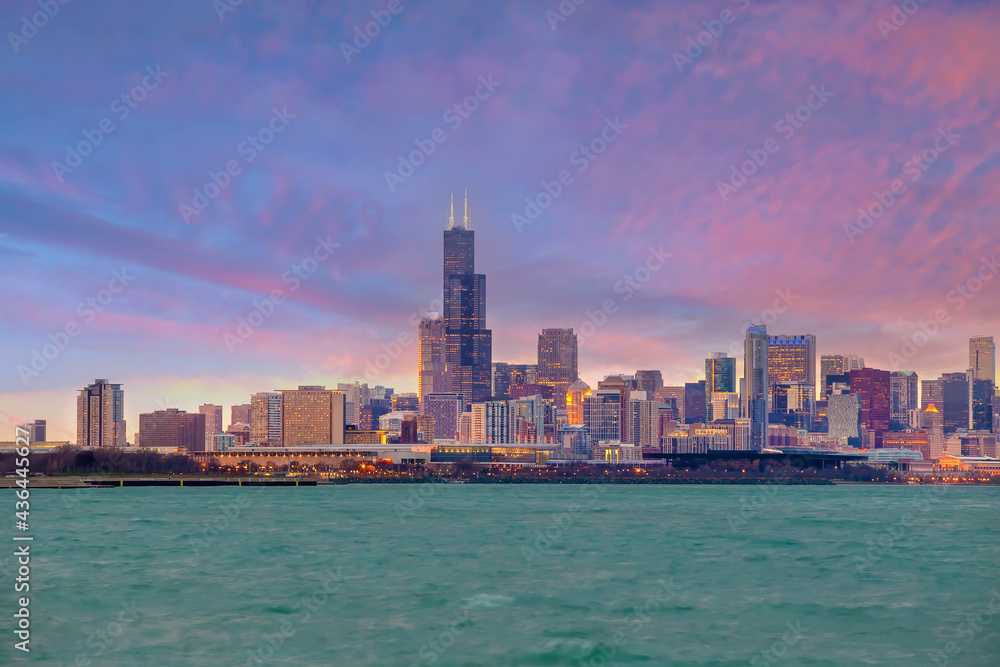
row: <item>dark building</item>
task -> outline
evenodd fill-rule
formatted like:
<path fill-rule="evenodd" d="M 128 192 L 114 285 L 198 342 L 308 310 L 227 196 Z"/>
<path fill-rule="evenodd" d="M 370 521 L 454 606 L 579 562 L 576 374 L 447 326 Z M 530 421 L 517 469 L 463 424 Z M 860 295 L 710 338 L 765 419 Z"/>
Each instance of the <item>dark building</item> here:
<path fill-rule="evenodd" d="M 706 390 L 709 395 L 716 393 L 738 393 L 736 382 L 736 358 L 723 353 L 714 353 L 705 361 L 706 371 Z"/>
<path fill-rule="evenodd" d="M 944 433 L 952 433 L 960 429 L 967 429 L 969 425 L 969 389 L 967 373 L 962 372 L 942 374 L 940 381 L 943 406 L 941 410 L 943 418 L 943 427 Z"/>
<path fill-rule="evenodd" d="M 418 428 L 417 421 L 413 419 L 406 419 L 401 422 L 401 428 L 399 440 L 399 444 L 416 444 L 418 441 Z"/>
<path fill-rule="evenodd" d="M 891 385 L 890 372 L 871 368 L 850 371 L 850 393 L 855 394 L 859 397 L 861 424 L 871 432 L 875 433 L 875 446 L 881 448 L 883 434 L 889 430 L 891 411 Z"/>
<path fill-rule="evenodd" d="M 531 384 L 518 384 L 510 386 L 510 399 L 518 399 L 532 396 L 539 395 L 544 399 L 552 399 L 554 395 L 554 391 L 552 386 L 535 383 Z"/>
<path fill-rule="evenodd" d="M 462 228 L 455 228 L 453 210 L 448 227 L 444 232 L 443 293 L 443 320 L 445 328 L 447 362 L 451 392 L 464 394 L 466 402 L 482 401 L 491 396 L 492 344 L 492 332 L 486 328 L 486 276 L 474 273 L 474 231 L 469 228 L 468 203 Z"/>
<path fill-rule="evenodd" d="M 685 395 L 685 424 L 707 423 L 707 407 L 706 382 L 702 380 L 695 383 L 686 383 L 684 387 Z"/>
<path fill-rule="evenodd" d="M 139 415 L 139 446 L 143 448 L 166 447 L 184 447 L 193 452 L 205 452 L 205 429 L 206 415 L 182 411 L 174 408 Z"/>
<path fill-rule="evenodd" d="M 378 430 L 379 424 L 379 417 L 390 412 L 391 408 L 382 406 L 369 406 L 359 409 L 359 419 L 358 430 L 373 431 Z"/>
<path fill-rule="evenodd" d="M 577 337 L 572 328 L 568 329 L 545 329 L 538 335 L 537 356 L 537 383 L 551 386 L 558 407 L 564 407 L 569 386 L 578 379 L 578 344 Z"/>
<path fill-rule="evenodd" d="M 47 437 L 47 424 L 46 420 L 35 420 L 25 425 L 25 429 L 29 432 L 29 442 L 45 442 Z"/>
<path fill-rule="evenodd" d="M 974 380 L 972 392 L 972 429 L 980 431 L 993 431 L 993 408 L 994 388 L 991 380 Z"/>
<path fill-rule="evenodd" d="M 619 427 L 618 439 L 623 443 L 630 442 L 629 435 L 630 420 L 628 417 L 630 413 L 629 406 L 630 392 L 632 388 L 630 383 L 620 376 L 608 376 L 603 380 L 598 382 L 598 390 L 613 390 L 618 392 L 618 400 L 619 406 L 617 420 Z M 593 429 L 591 433 L 597 433 Z"/>
<path fill-rule="evenodd" d="M 393 411 L 404 412 L 418 412 L 420 404 L 418 396 L 415 394 L 397 394 L 399 395 L 394 395 L 391 402 Z"/>
<path fill-rule="evenodd" d="M 512 364 L 505 362 L 492 362 L 492 397 L 499 399 L 509 399 L 511 387 L 515 385 L 535 384 L 537 375 L 537 364 Z"/>
<path fill-rule="evenodd" d="M 636 391 L 646 391 L 648 400 L 653 400 L 655 392 L 663 386 L 662 372 L 658 370 L 637 370 L 635 374 Z"/>

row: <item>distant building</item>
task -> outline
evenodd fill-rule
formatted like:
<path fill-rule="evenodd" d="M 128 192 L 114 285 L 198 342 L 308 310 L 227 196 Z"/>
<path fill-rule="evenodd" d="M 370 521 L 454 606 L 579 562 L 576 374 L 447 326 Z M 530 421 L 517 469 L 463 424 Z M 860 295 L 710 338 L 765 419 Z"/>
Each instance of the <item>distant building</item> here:
<path fill-rule="evenodd" d="M 742 396 L 742 415 L 750 420 L 751 434 L 751 448 L 758 451 L 767 446 L 767 433 L 768 417 L 770 412 L 769 399 L 770 380 L 769 375 L 769 340 L 765 325 L 749 327 L 746 334 L 744 368 L 744 392 Z"/>
<path fill-rule="evenodd" d="M 357 380 L 352 383 L 338 383 L 336 390 L 344 393 L 345 397 L 345 424 L 357 427 L 360 421 L 360 410 L 369 404 L 370 400 L 370 390 L 368 385 Z"/>
<path fill-rule="evenodd" d="M 459 439 L 459 420 L 463 410 L 464 400 L 460 393 L 434 393 L 425 395 L 423 401 L 423 412 L 434 419 L 435 429 L 435 438 L 448 439 Z"/>
<path fill-rule="evenodd" d="M 928 445 L 929 455 L 924 458 L 936 459 L 945 453 L 945 442 L 942 416 L 932 401 L 923 413 L 923 419 L 924 427 L 928 435 Z"/>
<path fill-rule="evenodd" d="M 599 389 L 583 400 L 583 424 L 587 429 L 592 442 L 602 441 L 621 440 L 621 393 L 616 389 Z"/>
<path fill-rule="evenodd" d="M 192 452 L 206 452 L 205 415 L 192 413 L 172 408 L 139 415 L 139 440 L 142 448 L 147 449 L 166 447 L 183 447 Z"/>
<path fill-rule="evenodd" d="M 889 430 L 891 402 L 891 391 L 890 372 L 876 369 L 866 368 L 850 371 L 850 390 L 852 394 L 858 395 L 861 412 L 861 423 L 870 432 L 874 433 L 875 445 L 879 449 L 882 445 L 882 435 Z"/>
<path fill-rule="evenodd" d="M 701 380 L 696 383 L 685 383 L 685 396 L 684 400 L 685 408 L 685 416 L 684 420 L 686 424 L 705 423 L 709 421 L 708 414 L 708 400 L 706 392 L 706 380 Z"/>
<path fill-rule="evenodd" d="M 768 346 L 768 375 L 770 384 L 789 383 L 799 383 L 816 386 L 816 335 L 808 334 L 806 335 L 770 335 Z"/>
<path fill-rule="evenodd" d="M 251 403 L 236 405 L 231 406 L 231 417 L 230 424 L 245 424 L 249 425 L 251 422 Z"/>
<path fill-rule="evenodd" d="M 632 388 L 631 383 L 622 376 L 610 375 L 603 380 L 598 382 L 598 390 L 614 391 L 618 392 L 619 407 L 617 424 L 618 428 L 618 435 L 613 438 L 598 437 L 598 432 L 591 427 L 591 433 L 595 441 L 600 440 L 619 440 L 625 442 L 630 442 L 629 428 L 630 424 L 628 404 Z"/>
<path fill-rule="evenodd" d="M 970 398 L 971 400 L 969 424 L 968 429 L 976 431 L 993 431 L 993 408 L 994 388 L 989 380 L 973 379 Z"/>
<path fill-rule="evenodd" d="M 199 413 L 205 415 L 205 419 L 206 439 L 215 434 L 223 431 L 223 424 L 222 419 L 223 409 L 221 405 L 207 404 L 199 406 Z"/>
<path fill-rule="evenodd" d="M 281 442 L 283 447 L 290 447 L 302 445 L 344 444 L 346 397 L 344 392 L 329 390 L 322 386 L 299 386 L 298 390 L 281 390 Z"/>
<path fill-rule="evenodd" d="M 21 427 L 28 431 L 28 438 L 30 443 L 41 442 L 45 442 L 47 437 L 46 430 L 46 420 L 35 420 L 24 425 Z"/>
<path fill-rule="evenodd" d="M 578 341 L 573 329 L 545 329 L 538 335 L 537 354 L 537 383 L 546 385 L 552 388 L 552 394 L 559 407 L 563 407 L 568 388 L 578 377 Z"/>
<path fill-rule="evenodd" d="M 969 368 L 973 369 L 973 379 L 989 382 L 991 388 L 996 386 L 996 376 L 995 359 L 996 353 L 994 340 L 992 336 L 976 336 L 969 339 Z"/>
<path fill-rule="evenodd" d="M 715 396 L 721 394 L 730 394 L 737 393 L 736 374 L 736 359 L 723 352 L 715 352 L 705 362 L 705 387 L 708 416 L 708 420 L 727 418 L 723 413 L 716 415 L 713 410 Z"/>
<path fill-rule="evenodd" d="M 685 386 L 664 386 L 655 392 L 654 397 L 661 405 L 668 405 L 672 403 L 676 411 L 678 421 L 685 422 Z"/>
<path fill-rule="evenodd" d="M 918 393 L 919 389 L 919 380 L 917 374 L 912 371 L 893 371 L 890 375 L 891 404 L 890 411 L 890 430 L 897 431 L 902 431 L 917 425 L 912 422 L 911 416 L 919 411 Z"/>
<path fill-rule="evenodd" d="M 538 395 L 546 399 L 555 399 L 553 386 L 534 383 L 536 384 L 520 384 L 512 385 L 510 389 L 510 399 L 516 399 Z"/>
<path fill-rule="evenodd" d="M 513 402 L 503 401 L 488 401 L 480 403 L 473 403 L 471 407 L 471 438 L 473 442 L 491 444 L 512 444 L 516 442 L 516 409 Z"/>
<path fill-rule="evenodd" d="M 402 393 L 393 396 L 392 401 L 392 410 L 400 412 L 409 411 L 418 412 L 420 409 L 420 402 L 417 393 Z"/>
<path fill-rule="evenodd" d="M 588 384 L 580 378 L 570 385 L 567 391 L 566 403 L 568 423 L 571 425 L 583 425 L 583 400 L 587 397 L 591 395 L 591 390 Z"/>
<path fill-rule="evenodd" d="M 450 384 L 447 369 L 447 342 L 445 322 L 437 313 L 429 313 L 420 321 L 419 329 L 418 366 L 419 370 L 418 383 L 418 397 L 421 402 L 430 394 L 450 392 Z"/>
<path fill-rule="evenodd" d="M 922 459 L 930 459 L 930 438 L 928 432 L 922 430 L 920 431 L 898 432 L 888 432 L 883 435 L 883 448 L 887 450 L 896 450 L 900 449 L 915 450 L 919 451 L 922 455 Z"/>
<path fill-rule="evenodd" d="M 281 434 L 282 422 L 281 409 L 282 401 L 280 392 L 262 392 L 251 395 L 250 442 L 262 446 L 272 446 L 276 447 L 281 445 Z"/>
<path fill-rule="evenodd" d="M 512 364 L 504 362 L 493 362 L 492 367 L 491 385 L 492 389 L 492 397 L 496 399 L 511 399 L 511 386 L 537 384 L 537 364 Z"/>
<path fill-rule="evenodd" d="M 631 423 L 629 430 L 631 444 L 643 447 L 660 447 L 660 437 L 658 407 L 657 401 L 646 399 L 646 392 L 642 391 L 633 392 L 629 402 Z"/>
<path fill-rule="evenodd" d="M 637 370 L 635 374 L 636 390 L 646 392 L 647 398 L 653 399 L 657 390 L 663 387 L 663 382 L 661 370 Z"/>
<path fill-rule="evenodd" d="M 96 379 L 94 383 L 80 390 L 77 401 L 77 445 L 81 447 L 124 447 L 126 441 L 125 434 L 126 425 L 124 417 L 124 393 L 120 384 L 110 384 L 107 379 Z"/>
<path fill-rule="evenodd" d="M 831 394 L 828 400 L 827 416 L 828 422 L 828 436 L 840 439 L 847 439 L 849 443 L 853 440 L 855 444 L 860 444 L 861 406 L 859 395 L 850 393 L 844 394 Z"/>

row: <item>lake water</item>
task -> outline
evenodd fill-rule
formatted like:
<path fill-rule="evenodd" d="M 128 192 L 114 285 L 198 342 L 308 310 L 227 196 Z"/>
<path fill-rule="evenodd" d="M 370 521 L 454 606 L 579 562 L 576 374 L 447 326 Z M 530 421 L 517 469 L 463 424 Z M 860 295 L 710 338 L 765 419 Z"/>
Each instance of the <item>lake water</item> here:
<path fill-rule="evenodd" d="M 309 488 L 127 488 L 32 492 L 31 655 L 13 651 L 14 636 L 5 631 L 0 664 L 71 665 L 663 665 L 944 665 L 999 665 L 1000 649 L 1000 488 L 799 486 L 443 485 L 356 485 Z M 12 561 L 0 557 L 6 609 L 14 610 Z"/>

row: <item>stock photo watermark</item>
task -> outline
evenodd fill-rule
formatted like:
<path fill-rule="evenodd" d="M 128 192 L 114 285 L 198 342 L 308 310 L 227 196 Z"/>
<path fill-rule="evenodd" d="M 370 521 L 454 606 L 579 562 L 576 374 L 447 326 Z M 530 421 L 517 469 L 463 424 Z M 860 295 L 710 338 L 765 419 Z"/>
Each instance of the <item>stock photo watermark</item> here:
<path fill-rule="evenodd" d="M 575 13 L 578 7 L 584 4 L 587 0 L 561 0 L 555 10 L 549 8 L 543 13 L 552 31 L 555 31 L 560 23 L 564 22 Z"/>
<path fill-rule="evenodd" d="M 231 185 L 235 177 L 242 173 L 244 165 L 251 165 L 257 158 L 275 139 L 277 135 L 285 131 L 295 117 L 284 106 L 281 110 L 273 108 L 271 118 L 256 132 L 250 135 L 236 147 L 237 154 L 243 157 L 243 165 L 236 159 L 228 160 L 220 171 L 209 171 L 207 181 L 203 186 L 194 188 L 191 203 L 181 202 L 178 206 L 178 211 L 185 223 L 190 223 L 192 218 L 197 216 L 208 207 L 211 202 L 221 195 L 223 191 Z"/>
<path fill-rule="evenodd" d="M 59 14 L 61 7 L 67 5 L 72 0 L 38 0 L 37 5 L 41 10 L 29 15 L 22 16 L 21 26 L 17 33 L 12 31 L 7 34 L 8 40 L 14 53 L 18 54 L 21 48 L 31 40 Z"/>
<path fill-rule="evenodd" d="M 887 41 L 892 33 L 898 31 L 909 21 L 910 17 L 917 13 L 921 6 L 926 4 L 927 0 L 906 0 L 899 5 L 892 5 L 892 11 L 887 19 L 882 18 L 878 19 L 876 26 L 882 35 L 883 41 Z"/>
<path fill-rule="evenodd" d="M 567 187 L 575 182 L 575 178 L 570 170 L 564 169 L 559 171 L 555 178 L 551 181 L 542 180 L 540 184 L 542 188 L 534 197 L 526 197 L 523 215 L 516 213 L 511 214 L 511 222 L 520 235 L 524 226 L 532 224 L 553 202 L 561 196 Z M 620 116 L 616 116 L 614 120 L 606 117 L 604 127 L 588 142 L 580 144 L 578 148 L 569 155 L 569 164 L 576 167 L 577 174 L 585 172 L 594 161 L 619 139 L 624 129 L 628 128 L 628 124 L 621 121 Z"/>
<path fill-rule="evenodd" d="M 777 153 L 781 147 L 777 139 L 772 136 L 763 141 L 761 147 L 750 147 L 745 152 L 750 157 L 739 165 L 731 165 L 729 183 L 717 181 L 716 186 L 721 199 L 725 202 L 747 183 L 748 179 L 753 176 L 766 165 L 771 155 Z M 775 123 L 774 128 L 787 141 L 813 117 L 813 113 L 820 110 L 833 95 L 824 84 L 817 87 L 813 85 L 804 103 L 792 112 L 788 112 Z"/>
<path fill-rule="evenodd" d="M 756 653 L 750 660 L 750 664 L 756 667 L 775 664 L 788 655 L 790 649 L 805 637 L 804 633 L 810 631 L 809 627 L 802 627 L 801 620 L 797 619 L 793 622 L 787 622 L 785 626 L 787 630 L 771 646 Z"/>
<path fill-rule="evenodd" d="M 896 179 L 891 182 L 888 191 L 873 190 L 874 200 L 865 206 L 859 206 L 857 210 L 858 215 L 855 223 L 845 223 L 843 227 L 848 241 L 853 245 L 856 238 L 866 233 L 907 191 L 907 184 L 901 179 Z M 931 145 L 905 162 L 902 169 L 903 174 L 909 176 L 912 183 L 918 181 L 942 155 L 948 152 L 951 147 L 958 145 L 961 136 L 950 127 L 939 128 Z"/>
<path fill-rule="evenodd" d="M 122 603 L 122 610 L 114 620 L 108 622 L 103 628 L 91 633 L 86 642 L 86 646 L 90 651 L 82 652 L 76 655 L 73 665 L 77 667 L 88 667 L 93 664 L 101 664 L 100 660 L 92 663 L 91 658 L 99 658 L 112 648 L 119 637 L 121 637 L 125 630 L 138 620 L 140 610 L 134 600 L 130 603 Z"/>
<path fill-rule="evenodd" d="M 74 145 L 66 145 L 64 162 L 54 161 L 51 166 L 59 182 L 63 182 L 64 176 L 70 174 L 83 163 L 84 159 L 91 155 L 118 127 L 110 117 L 104 117 L 95 128 L 82 130 L 83 139 Z M 148 96 L 154 90 L 171 74 L 156 66 L 147 66 L 140 83 L 114 99 L 110 105 L 110 111 L 122 122 L 126 120 Z"/>
<path fill-rule="evenodd" d="M 49 342 L 38 348 L 32 348 L 29 365 L 18 364 L 17 371 L 24 385 L 28 386 L 31 379 L 37 377 L 51 365 L 67 347 L 72 339 L 78 336 L 82 331 L 82 326 L 93 322 L 136 277 L 129 274 L 130 268 L 126 266 L 111 272 L 112 277 L 103 289 L 99 290 L 95 296 L 87 298 L 78 305 L 75 312 L 80 319 L 70 319 L 61 329 L 48 334 Z"/>
<path fill-rule="evenodd" d="M 362 25 L 357 25 L 354 30 L 352 44 L 341 41 L 340 48 L 345 60 L 349 64 L 354 56 L 360 55 L 361 51 L 371 45 L 374 39 L 380 35 L 383 29 L 387 28 L 392 21 L 393 17 L 401 13 L 405 7 L 400 0 L 390 0 L 384 9 L 371 10 L 372 20 L 366 22 Z"/>
<path fill-rule="evenodd" d="M 724 9 L 720 13 L 718 18 L 703 20 L 702 25 L 705 29 L 694 35 L 688 35 L 686 47 L 682 51 L 675 51 L 672 55 L 673 61 L 679 72 L 683 73 L 685 66 L 694 64 L 719 37 L 724 33 L 726 26 L 734 23 L 737 15 L 730 9 Z M 740 11 L 744 11 L 751 5 L 750 0 L 731 0 Z"/>
<path fill-rule="evenodd" d="M 383 175 L 387 186 L 392 193 L 410 177 L 436 152 L 439 146 L 447 141 L 449 134 L 445 129 L 438 127 L 431 131 L 428 137 L 415 139 L 414 143 L 417 148 L 406 155 L 398 154 L 398 164 L 395 171 L 386 170 Z M 489 100 L 502 83 L 494 80 L 491 74 L 486 77 L 478 77 L 478 84 L 473 93 L 444 111 L 442 118 L 449 126 L 451 132 L 457 131 L 485 101 Z"/>
<path fill-rule="evenodd" d="M 974 613 L 967 614 L 965 621 L 955 627 L 956 640 L 963 639 L 966 645 L 970 644 L 993 620 L 994 615 L 1000 614 L 1000 591 L 993 589 L 986 606 Z M 946 667 L 952 659 L 961 654 L 962 648 L 958 641 L 953 640 L 946 643 L 940 650 L 927 652 L 930 663 L 938 667 Z"/>
<path fill-rule="evenodd" d="M 277 288 L 270 292 L 268 296 L 262 299 L 253 299 L 253 309 L 245 316 L 240 316 L 233 331 L 226 330 L 223 334 L 223 340 L 229 352 L 233 354 L 238 346 L 246 341 L 275 314 L 279 306 L 288 299 L 284 290 Z M 281 283 L 289 287 L 289 293 L 294 293 L 316 272 L 321 264 L 326 262 L 341 244 L 332 242 L 332 236 L 328 235 L 326 239 L 317 236 L 317 243 L 311 254 L 282 274 Z"/>

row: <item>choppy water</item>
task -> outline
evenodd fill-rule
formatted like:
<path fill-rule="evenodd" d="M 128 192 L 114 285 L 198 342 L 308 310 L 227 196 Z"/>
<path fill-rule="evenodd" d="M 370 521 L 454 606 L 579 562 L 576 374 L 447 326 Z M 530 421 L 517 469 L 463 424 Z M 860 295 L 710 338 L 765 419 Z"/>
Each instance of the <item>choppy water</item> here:
<path fill-rule="evenodd" d="M 77 665 L 540 665 L 638 663 L 653 665 L 767 665 L 945 664 L 946 647 L 951 665 L 1000 665 L 1000 592 L 1000 557 L 1000 488 L 830 487 L 359 485 L 311 488 L 153 488 L 33 492 L 32 653 L 18 656 L 8 630 L 0 648 L 0 664 Z M 13 611 L 12 569 L 7 561 L 0 604 Z"/>

